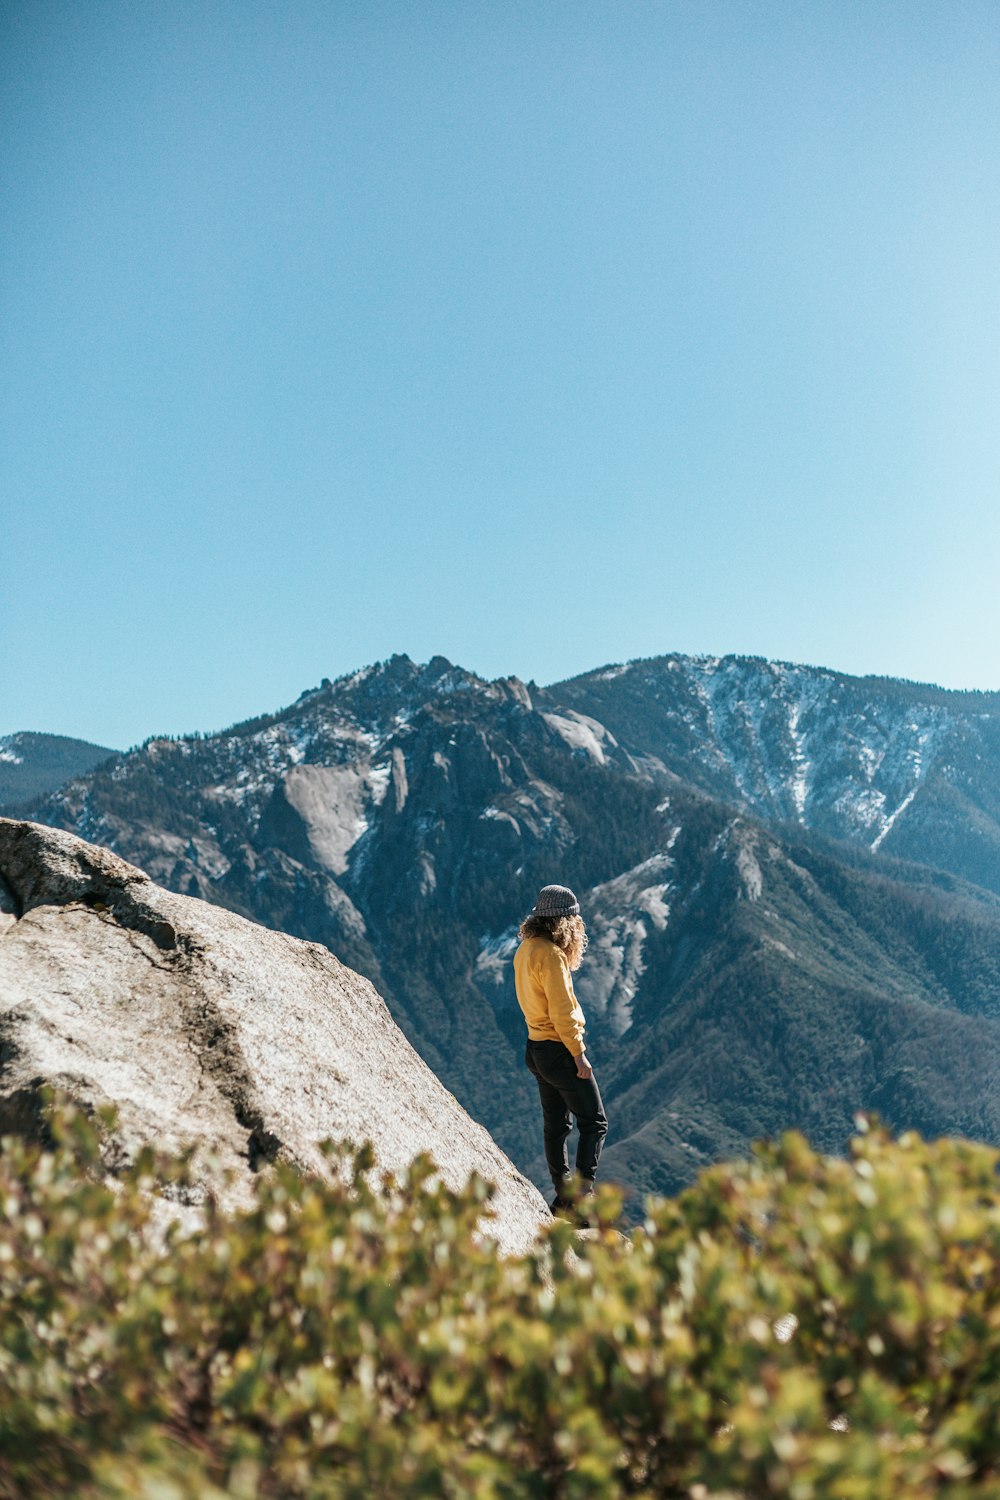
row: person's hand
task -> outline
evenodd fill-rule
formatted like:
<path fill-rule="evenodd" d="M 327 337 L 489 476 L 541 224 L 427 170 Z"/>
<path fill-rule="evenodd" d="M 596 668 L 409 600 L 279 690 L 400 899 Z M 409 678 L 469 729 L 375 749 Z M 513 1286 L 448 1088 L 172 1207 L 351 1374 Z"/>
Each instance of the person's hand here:
<path fill-rule="evenodd" d="M 584 1051 L 575 1058 L 577 1075 L 581 1079 L 588 1080 L 593 1077 L 593 1070 Z"/>

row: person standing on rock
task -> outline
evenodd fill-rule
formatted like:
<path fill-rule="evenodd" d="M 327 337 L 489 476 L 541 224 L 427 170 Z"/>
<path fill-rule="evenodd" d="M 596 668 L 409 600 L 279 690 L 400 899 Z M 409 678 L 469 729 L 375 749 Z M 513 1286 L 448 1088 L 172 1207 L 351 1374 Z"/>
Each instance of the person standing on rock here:
<path fill-rule="evenodd" d="M 584 1044 L 585 1017 L 574 993 L 572 973 L 579 968 L 587 943 L 585 927 L 574 892 L 564 886 L 548 885 L 541 890 L 534 906 L 519 928 L 520 943 L 514 957 L 516 995 L 528 1027 L 525 1063 L 537 1080 L 543 1116 L 545 1156 L 555 1189 L 553 1213 L 573 1212 L 569 1183 L 568 1139 L 575 1116 L 579 1132 L 576 1169 L 583 1195 L 592 1191 L 607 1126 L 600 1093 Z"/>

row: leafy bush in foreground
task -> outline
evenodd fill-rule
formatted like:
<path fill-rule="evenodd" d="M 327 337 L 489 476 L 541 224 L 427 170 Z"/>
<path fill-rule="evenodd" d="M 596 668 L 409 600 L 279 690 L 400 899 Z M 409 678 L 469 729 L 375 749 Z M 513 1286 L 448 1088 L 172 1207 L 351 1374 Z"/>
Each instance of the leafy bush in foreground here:
<path fill-rule="evenodd" d="M 490 1190 L 474 1177 L 459 1195 L 442 1187 L 424 1158 L 401 1181 L 373 1181 L 369 1149 L 330 1148 L 342 1175 L 331 1183 L 305 1179 L 280 1166 L 261 1178 L 253 1211 L 227 1218 L 209 1207 L 203 1231 L 153 1247 L 150 1192 L 185 1171 L 145 1156 L 111 1185 L 100 1182 L 98 1135 L 82 1117 L 65 1108 L 54 1115 L 52 1150 L 6 1139 L 0 1167 L 0 1496 L 163 1500 L 413 1496 L 516 1500 L 526 1497 L 785 1497 L 789 1500 L 897 1500 L 934 1495 L 981 1500 L 1000 1495 L 1000 1213 L 997 1202 L 997 1152 L 967 1143 L 861 1133 L 846 1160 L 818 1158 L 796 1135 L 757 1150 L 752 1160 L 714 1168 L 678 1200 L 652 1203 L 646 1223 L 627 1240 L 607 1227 L 582 1240 L 562 1221 L 548 1227 L 529 1256 L 505 1260 L 474 1231 Z"/>

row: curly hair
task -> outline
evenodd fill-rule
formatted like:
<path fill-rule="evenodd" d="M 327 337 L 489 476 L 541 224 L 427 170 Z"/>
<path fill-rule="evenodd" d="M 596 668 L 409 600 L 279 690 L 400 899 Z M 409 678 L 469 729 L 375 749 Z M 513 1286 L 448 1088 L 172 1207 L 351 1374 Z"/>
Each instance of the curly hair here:
<path fill-rule="evenodd" d="M 585 925 L 581 916 L 546 917 L 529 914 L 519 928 L 518 936 L 521 940 L 534 937 L 546 937 L 565 953 L 571 972 L 579 968 L 588 945 L 588 940 Z"/>

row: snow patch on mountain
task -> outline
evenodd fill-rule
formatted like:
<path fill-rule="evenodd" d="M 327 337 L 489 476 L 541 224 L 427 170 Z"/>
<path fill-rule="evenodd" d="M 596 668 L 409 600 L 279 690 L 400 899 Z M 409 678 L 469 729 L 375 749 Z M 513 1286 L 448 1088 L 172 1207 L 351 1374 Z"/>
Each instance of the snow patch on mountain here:
<path fill-rule="evenodd" d="M 480 820 L 492 820 L 504 822 L 511 826 L 519 838 L 521 834 L 520 826 L 515 818 L 508 812 L 491 805 L 485 808 L 479 815 Z"/>
<path fill-rule="evenodd" d="M 713 657 L 692 660 L 693 684 L 704 706 L 709 739 L 705 759 L 719 767 L 727 764 L 739 792 L 752 804 L 781 809 L 788 797 L 787 763 L 776 767 L 766 741 L 764 718 L 773 711 L 776 683 L 768 683 L 769 691 L 762 694 L 746 692 L 746 683 L 738 676 L 719 670 L 719 661 Z"/>
<path fill-rule="evenodd" d="M 840 740 L 853 775 L 841 780 L 841 791 L 830 805 L 853 836 L 863 838 L 875 853 L 915 799 L 941 742 L 952 727 L 950 717 L 941 710 L 930 709 L 907 718 L 904 723 L 888 725 L 874 712 L 863 721 L 855 719 Z"/>
<path fill-rule="evenodd" d="M 876 851 L 912 803 L 938 750 L 956 722 L 947 704 L 895 700 L 880 693 L 878 685 L 842 677 L 830 671 L 759 659 L 705 656 L 668 659 L 671 678 L 687 682 L 691 697 L 677 696 L 674 714 L 687 725 L 694 755 L 725 795 L 725 783 L 750 809 L 768 817 L 784 817 L 846 837 L 861 839 Z"/>
<path fill-rule="evenodd" d="M 368 782 L 373 803 L 377 807 L 381 806 L 385 799 L 390 782 L 392 767 L 388 761 L 380 765 L 371 768 L 368 773 Z"/>
<path fill-rule="evenodd" d="M 804 738 L 799 729 L 803 705 L 799 699 L 789 704 L 788 717 L 789 734 L 792 745 L 792 758 L 793 770 L 790 789 L 796 815 L 800 822 L 804 821 L 804 817 L 808 790 L 808 777 L 809 763 L 804 748 Z"/>
<path fill-rule="evenodd" d="M 645 966 L 643 951 L 651 930 L 665 930 L 671 913 L 667 897 L 671 884 L 666 877 L 674 862 L 669 853 L 660 852 L 621 875 L 592 889 L 585 898 L 584 909 L 588 915 L 589 945 L 585 967 L 577 981 L 583 1007 L 605 1017 L 616 1037 L 625 1033 L 632 1024 L 633 1006 Z"/>
<path fill-rule="evenodd" d="M 917 793 L 918 786 L 914 786 L 892 814 L 886 818 L 880 831 L 870 846 L 873 852 L 877 852 L 886 837 L 889 833 L 900 816 L 909 807 Z"/>
<path fill-rule="evenodd" d="M 868 833 L 872 827 L 884 829 L 887 821 L 884 811 L 886 799 L 884 792 L 873 786 L 859 787 L 851 785 L 844 789 L 831 805 L 832 811 L 841 816 L 844 822 L 853 832 Z"/>
<path fill-rule="evenodd" d="M 512 926 L 496 936 L 487 935 L 482 938 L 474 966 L 475 974 L 478 981 L 497 986 L 503 985 L 511 973 L 510 966 L 518 944 L 518 929 Z"/>

